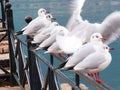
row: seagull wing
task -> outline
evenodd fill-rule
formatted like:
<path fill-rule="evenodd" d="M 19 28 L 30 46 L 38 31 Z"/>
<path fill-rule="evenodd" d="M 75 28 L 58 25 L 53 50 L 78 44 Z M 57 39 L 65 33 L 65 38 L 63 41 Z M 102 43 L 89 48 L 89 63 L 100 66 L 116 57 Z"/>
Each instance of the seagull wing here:
<path fill-rule="evenodd" d="M 29 23 L 26 27 L 24 33 L 23 31 L 23 35 L 26 35 L 33 34 L 39 30 L 40 28 L 44 27 L 44 25 L 42 21 L 42 20 L 44 20 L 39 17 L 36 18 Z"/>
<path fill-rule="evenodd" d="M 104 55 L 104 54 L 96 52 L 94 53 L 93 53 L 89 55 L 84 59 L 83 60 L 83 61 L 77 64 L 74 68 L 74 70 L 79 70 L 92 69 L 96 69 L 97 68 L 107 60 L 104 59 L 106 59 Z"/>
<path fill-rule="evenodd" d="M 72 53 L 76 51 L 78 49 L 80 49 L 78 48 L 82 46 L 82 40 L 81 39 L 76 37 L 77 36 L 59 36 L 61 35 L 57 36 L 56 41 L 60 49 L 62 50 L 66 53 Z"/>
<path fill-rule="evenodd" d="M 87 44 L 82 47 L 71 56 L 65 66 L 65 67 L 69 67 L 74 66 L 80 62 L 86 57 L 90 54 L 95 52 L 95 51 L 92 45 L 91 44 Z"/>
<path fill-rule="evenodd" d="M 120 36 L 120 12 L 119 11 L 115 11 L 117 12 L 114 12 L 108 16 L 107 17 L 103 22 L 99 31 L 102 35 L 105 39 L 106 37 L 106 39 L 105 43 L 108 44 L 109 44 L 115 40 Z"/>
<path fill-rule="evenodd" d="M 71 7 L 72 15 L 69 20 L 66 26 L 70 32 L 75 26 L 76 26 L 80 23 L 84 21 L 83 20 L 81 16 L 80 16 L 82 9 L 83 6 L 85 2 L 85 0 L 72 0 L 72 1 L 70 5 L 72 8 Z"/>
<path fill-rule="evenodd" d="M 56 35 L 53 35 L 51 36 L 45 40 L 40 44 L 40 47 L 47 47 L 51 45 L 55 42 Z"/>

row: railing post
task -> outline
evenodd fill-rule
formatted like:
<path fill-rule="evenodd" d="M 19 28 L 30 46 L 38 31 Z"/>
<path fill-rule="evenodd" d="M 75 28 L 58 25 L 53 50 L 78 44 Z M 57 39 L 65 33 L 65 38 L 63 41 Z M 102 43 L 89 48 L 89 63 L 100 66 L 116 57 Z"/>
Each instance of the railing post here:
<path fill-rule="evenodd" d="M 58 90 L 59 86 L 58 85 L 58 89 L 56 85 L 58 83 L 55 82 L 55 78 L 54 73 L 49 67 L 48 72 L 49 84 L 49 90 Z M 53 65 L 54 61 L 53 55 L 51 53 L 50 55 L 50 64 Z"/>
<path fill-rule="evenodd" d="M 8 34 L 8 38 L 9 46 L 9 51 L 10 65 L 11 79 L 12 84 L 15 85 L 16 85 L 16 81 L 13 75 L 14 74 L 16 73 L 16 68 L 14 54 L 14 48 L 13 44 L 14 40 L 13 37 L 12 32 L 14 32 L 13 18 L 12 9 L 11 10 L 11 5 L 8 1 L 8 3 L 6 3 L 6 14 L 7 22 L 7 26 L 8 32 L 7 30 Z"/>
<path fill-rule="evenodd" d="M 79 86 L 80 82 L 79 78 L 80 79 L 79 75 L 75 74 L 75 78 L 76 86 L 80 87 Z"/>
<path fill-rule="evenodd" d="M 37 70 L 36 59 L 36 58 L 33 52 L 31 51 L 30 50 L 31 45 L 32 46 L 31 42 L 29 42 L 27 43 L 28 47 L 28 55 L 29 65 L 29 69 L 30 83 L 30 90 L 41 90 L 41 83 L 39 78 L 39 74 Z M 32 18 L 30 18 L 26 18 L 25 20 L 28 24 L 31 20 L 28 20 Z M 27 39 L 29 40 L 30 38 L 28 35 Z"/>
<path fill-rule="evenodd" d="M 21 45 L 19 41 L 18 41 L 17 45 L 18 43 L 18 47 L 15 48 L 18 49 L 18 56 L 19 54 L 18 59 L 18 64 L 19 62 L 18 71 L 19 79 L 21 86 L 23 82 L 23 79 L 25 75 L 24 67 L 22 59 L 23 59 L 22 56 L 21 52 L 20 48 L 21 50 Z M 23 85 L 23 87 L 24 87 L 24 86 Z"/>

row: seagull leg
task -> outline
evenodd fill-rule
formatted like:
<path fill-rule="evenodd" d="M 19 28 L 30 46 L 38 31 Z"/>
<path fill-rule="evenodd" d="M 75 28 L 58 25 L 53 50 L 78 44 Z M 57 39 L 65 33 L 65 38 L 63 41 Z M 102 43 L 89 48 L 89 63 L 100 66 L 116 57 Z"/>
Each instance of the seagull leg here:
<path fill-rule="evenodd" d="M 96 73 L 92 73 L 93 79 L 96 80 Z"/>
<path fill-rule="evenodd" d="M 68 58 L 72 55 L 68 54 L 67 54 Z"/>
<path fill-rule="evenodd" d="M 63 55 L 60 53 L 57 54 L 61 57 Z"/>
<path fill-rule="evenodd" d="M 90 73 L 87 73 L 88 76 L 90 76 Z"/>
<path fill-rule="evenodd" d="M 98 72 L 95 74 L 97 75 L 96 82 L 101 83 L 102 83 L 102 80 L 100 78 L 100 73 Z"/>
<path fill-rule="evenodd" d="M 87 73 L 88 75 L 89 76 L 94 79 L 95 79 L 94 74 L 90 73 Z"/>

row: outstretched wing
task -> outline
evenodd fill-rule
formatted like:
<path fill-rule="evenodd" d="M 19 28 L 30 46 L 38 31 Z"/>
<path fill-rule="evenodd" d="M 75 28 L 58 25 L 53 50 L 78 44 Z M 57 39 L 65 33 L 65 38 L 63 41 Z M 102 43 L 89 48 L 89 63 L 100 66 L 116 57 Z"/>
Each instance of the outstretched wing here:
<path fill-rule="evenodd" d="M 70 8 L 72 13 L 75 13 L 76 10 L 79 9 L 79 13 L 81 13 L 83 5 L 84 5 L 85 1 L 86 0 L 71 0 L 70 7 L 72 8 Z"/>
<path fill-rule="evenodd" d="M 109 44 L 115 40 L 120 36 L 120 11 L 115 11 L 117 12 L 114 12 L 108 16 L 107 17 L 103 22 L 101 26 L 101 30 L 99 30 L 103 37 L 107 39 L 106 40 L 105 43 L 108 44 Z"/>
<path fill-rule="evenodd" d="M 68 29 L 69 30 L 71 31 L 74 27 L 83 21 L 82 16 L 81 18 L 80 14 L 82 10 L 82 8 L 85 2 L 85 0 L 72 0 L 70 5 L 71 9 L 72 15 L 69 20 L 66 26 Z"/>

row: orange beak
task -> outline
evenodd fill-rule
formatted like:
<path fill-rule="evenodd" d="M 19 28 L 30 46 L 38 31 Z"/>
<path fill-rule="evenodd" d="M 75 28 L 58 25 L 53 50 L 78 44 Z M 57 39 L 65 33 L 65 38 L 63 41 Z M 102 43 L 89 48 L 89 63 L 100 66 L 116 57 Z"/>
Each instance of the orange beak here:
<path fill-rule="evenodd" d="M 99 38 L 103 41 L 107 39 L 104 38 Z"/>
<path fill-rule="evenodd" d="M 51 18 L 51 20 L 56 20 L 56 18 Z"/>
<path fill-rule="evenodd" d="M 109 48 L 109 50 L 114 50 L 114 48 Z"/>

